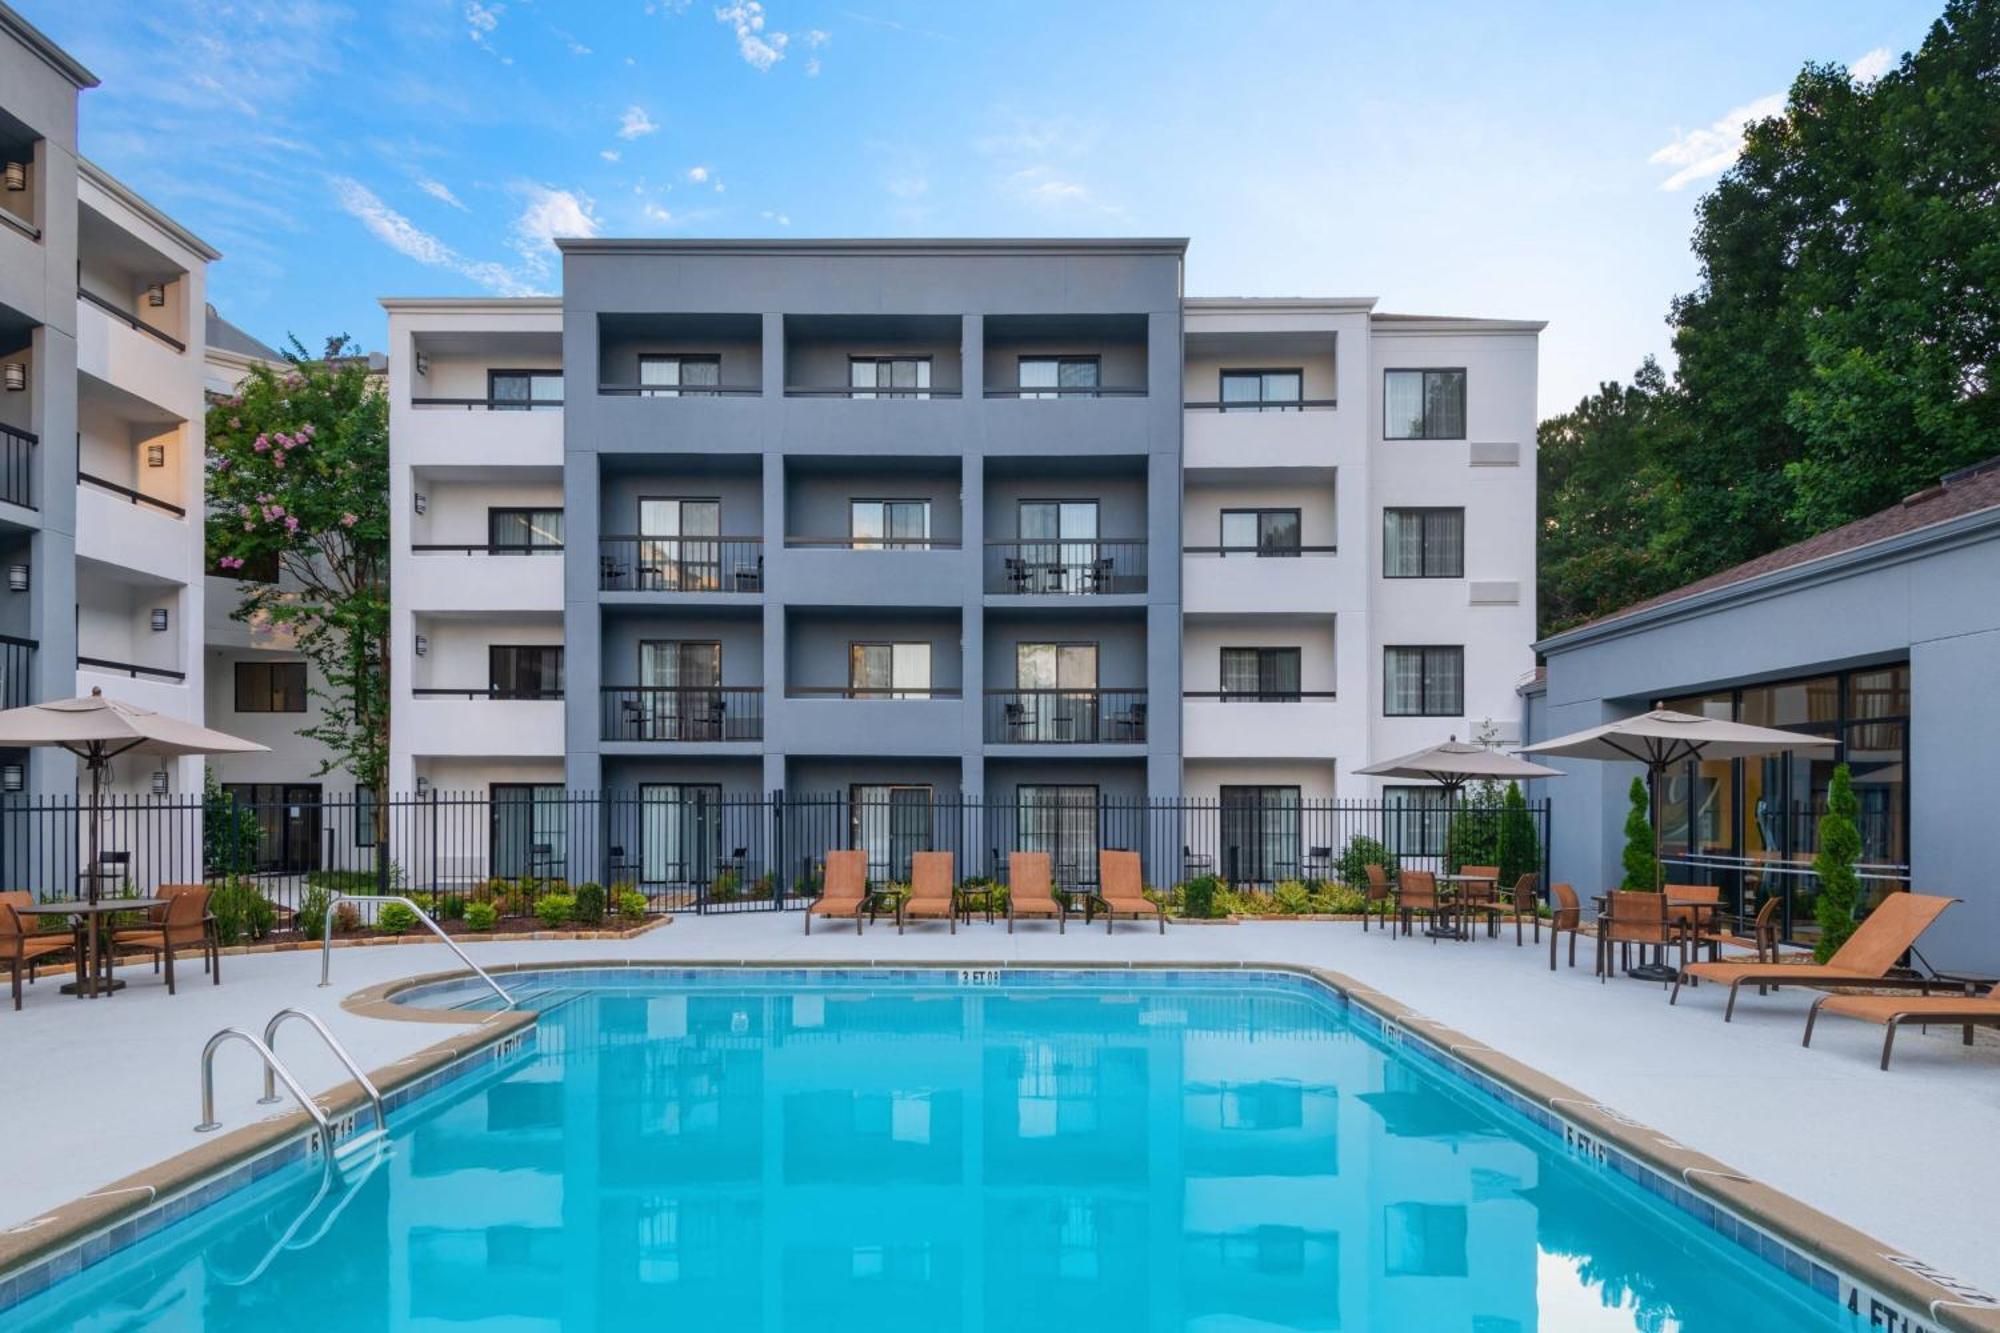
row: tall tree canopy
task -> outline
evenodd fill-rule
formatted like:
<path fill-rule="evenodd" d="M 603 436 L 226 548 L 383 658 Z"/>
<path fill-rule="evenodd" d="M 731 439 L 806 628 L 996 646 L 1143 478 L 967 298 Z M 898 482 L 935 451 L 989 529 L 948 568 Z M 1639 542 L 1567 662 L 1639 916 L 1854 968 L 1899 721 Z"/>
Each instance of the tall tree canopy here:
<path fill-rule="evenodd" d="M 1628 386 L 1612 384 L 1541 426 L 1543 632 L 1553 632 L 1883 508 L 1951 470 L 2000 453 L 2000 127 L 2000 0 L 1951 0 L 1918 51 L 1873 83 L 1856 82 L 1841 66 L 1808 65 L 1794 82 L 1783 113 L 1748 127 L 1743 154 L 1700 204 L 1693 242 L 1702 280 L 1670 310 L 1678 372 L 1671 383 L 1649 362 Z"/>

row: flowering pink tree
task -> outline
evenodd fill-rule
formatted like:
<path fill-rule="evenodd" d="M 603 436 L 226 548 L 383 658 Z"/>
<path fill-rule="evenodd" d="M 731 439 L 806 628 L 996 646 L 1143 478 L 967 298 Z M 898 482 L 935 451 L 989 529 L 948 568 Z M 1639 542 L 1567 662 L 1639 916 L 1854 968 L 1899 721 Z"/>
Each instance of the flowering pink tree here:
<path fill-rule="evenodd" d="M 257 368 L 233 396 L 212 399 L 207 418 L 208 548 L 213 572 L 246 580 L 247 594 L 233 616 L 288 627 L 317 673 L 310 690 L 321 702 L 320 720 L 298 733 L 323 744 L 334 757 L 319 772 L 342 768 L 383 798 L 389 748 L 388 689 L 388 405 L 365 360 L 344 336 L 329 341 L 326 357 L 310 360 L 295 339 L 284 369 Z"/>

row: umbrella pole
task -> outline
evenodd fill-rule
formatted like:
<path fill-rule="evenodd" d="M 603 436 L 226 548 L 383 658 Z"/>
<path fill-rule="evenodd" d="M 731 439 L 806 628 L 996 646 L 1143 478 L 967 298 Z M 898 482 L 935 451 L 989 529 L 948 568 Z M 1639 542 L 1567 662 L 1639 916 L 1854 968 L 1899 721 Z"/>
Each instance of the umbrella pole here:
<path fill-rule="evenodd" d="M 94 906 L 100 899 L 99 862 L 102 780 L 105 758 L 101 746 L 93 743 L 86 762 L 92 778 L 88 810 L 89 826 L 87 842 L 88 860 L 85 868 L 86 898 Z"/>

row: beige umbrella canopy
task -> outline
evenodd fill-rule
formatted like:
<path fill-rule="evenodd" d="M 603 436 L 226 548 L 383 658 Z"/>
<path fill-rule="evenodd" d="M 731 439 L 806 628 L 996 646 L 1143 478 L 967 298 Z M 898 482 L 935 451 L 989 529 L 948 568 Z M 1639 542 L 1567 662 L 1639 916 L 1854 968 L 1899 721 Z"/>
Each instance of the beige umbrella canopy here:
<path fill-rule="evenodd" d="M 1456 741 L 1455 736 L 1446 742 L 1404 756 L 1354 770 L 1357 775 L 1391 777 L 1441 784 L 1446 805 L 1445 867 L 1449 870 L 1456 799 L 1463 786 L 1471 780 L 1519 781 L 1566 776 L 1562 771 L 1475 744 Z"/>
<path fill-rule="evenodd" d="M 84 760 L 91 774 L 88 897 L 97 900 L 98 827 L 103 778 L 111 759 L 129 753 L 178 757 L 196 754 L 263 752 L 265 746 L 106 697 L 94 687 L 91 696 L 30 705 L 0 712 L 0 748 L 62 748 Z"/>
<path fill-rule="evenodd" d="M 1520 753 L 1595 760 L 1636 762 L 1646 766 L 1651 800 L 1656 886 L 1661 882 L 1660 776 L 1673 765 L 1691 760 L 1747 758 L 1790 749 L 1822 749 L 1836 745 L 1834 739 L 1665 710 L 1657 710 L 1525 747 Z"/>

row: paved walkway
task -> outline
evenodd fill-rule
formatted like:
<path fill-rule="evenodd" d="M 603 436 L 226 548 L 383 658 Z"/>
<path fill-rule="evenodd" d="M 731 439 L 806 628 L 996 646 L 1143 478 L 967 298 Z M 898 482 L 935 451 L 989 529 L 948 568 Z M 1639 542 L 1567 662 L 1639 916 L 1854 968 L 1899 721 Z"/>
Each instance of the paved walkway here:
<path fill-rule="evenodd" d="M 819 926 L 806 938 L 797 913 L 681 918 L 634 941 L 483 944 L 473 954 L 484 963 L 618 957 L 666 960 L 1286 961 L 1338 969 L 1957 1277 L 2000 1292 L 2000 1046 L 1987 1035 L 1968 1052 L 1955 1031 L 1901 1036 L 1892 1072 L 1877 1070 L 1880 1029 L 1829 1019 L 1808 1051 L 1799 1046 L 1807 993 L 1746 998 L 1732 1026 L 1721 1023 L 1722 989 L 1703 986 L 1669 1010 L 1663 988 L 1621 978 L 1602 986 L 1589 973 L 1587 943 L 1576 971 L 1547 972 L 1545 948 L 1515 948 L 1510 937 L 1465 944 L 1385 937 L 1349 923 L 1276 923 L 1170 928 L 1166 936 L 1128 923 L 1117 934 L 1026 925 L 1015 936 L 983 923 L 950 936 L 940 923 L 897 933 Z M 197 1058 L 205 1038 L 224 1025 L 258 1028 L 278 1007 L 299 1006 L 321 1015 L 367 1068 L 380 1066 L 438 1039 L 434 1026 L 357 1018 L 339 1009 L 340 998 L 365 985 L 455 965 L 441 945 L 336 950 L 331 990 L 316 989 L 319 956 L 294 953 L 225 958 L 222 987 L 194 974 L 171 999 L 143 964 L 125 973 L 134 983 L 116 998 L 89 1003 L 62 996 L 48 979 L 32 987 L 22 1014 L 0 1009 L 0 1069 L 6 1070 L 8 1124 L 36 1150 L 12 1153 L 0 1196 L 0 1228 L 197 1143 Z M 254 1058 L 239 1044 L 218 1059 L 218 1109 L 225 1126 L 260 1116 Z M 281 1036 L 281 1049 L 312 1090 L 340 1082 L 340 1070 L 295 1027 Z"/>

